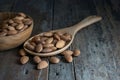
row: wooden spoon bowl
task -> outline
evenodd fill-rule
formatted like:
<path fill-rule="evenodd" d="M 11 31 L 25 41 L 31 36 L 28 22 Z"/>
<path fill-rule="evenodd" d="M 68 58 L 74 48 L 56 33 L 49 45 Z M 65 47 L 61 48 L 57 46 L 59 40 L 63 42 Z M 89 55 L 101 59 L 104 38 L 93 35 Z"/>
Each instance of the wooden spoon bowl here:
<path fill-rule="evenodd" d="M 0 36 L 0 51 L 6 50 L 17 47 L 18 46 L 24 42 L 24 41 L 30 37 L 33 27 L 33 21 L 31 17 L 27 16 L 28 17 L 32 20 L 32 24 L 26 29 L 25 30 L 18 33 L 14 35 L 6 36 Z M 11 12 L 1 12 L 0 15 L 0 23 L 1 25 L 3 21 L 7 19 L 15 17 L 17 13 Z"/>
<path fill-rule="evenodd" d="M 25 45 L 29 43 L 29 42 L 34 36 L 32 37 L 24 43 L 24 48 L 29 54 L 40 56 L 44 57 L 48 56 L 52 56 L 60 53 L 67 49 L 71 44 L 73 41 L 74 37 L 77 32 L 83 28 L 88 26 L 89 25 L 99 21 L 102 19 L 100 16 L 90 16 L 86 18 L 77 24 L 73 26 L 66 28 L 57 30 L 49 31 L 52 32 L 61 32 L 66 33 L 64 32 L 71 34 L 72 35 L 72 39 L 71 40 L 67 45 L 60 49 L 52 52 L 46 53 L 39 53 L 31 51 L 25 47 Z M 43 34 L 45 33 L 41 33 L 39 34 L 38 34 L 38 36 Z M 37 36 L 36 34 L 35 37 L 36 36 Z"/>

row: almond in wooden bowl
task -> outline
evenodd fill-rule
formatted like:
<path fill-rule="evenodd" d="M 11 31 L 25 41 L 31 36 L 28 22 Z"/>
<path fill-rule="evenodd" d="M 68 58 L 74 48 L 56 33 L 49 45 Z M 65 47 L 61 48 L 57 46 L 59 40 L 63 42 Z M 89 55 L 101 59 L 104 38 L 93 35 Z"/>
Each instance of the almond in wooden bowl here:
<path fill-rule="evenodd" d="M 28 16 L 23 13 L 7 12 L 1 12 L 0 15 L 0 51 L 6 50 L 17 47 L 18 46 L 24 42 L 24 41 L 30 37 L 33 27 L 33 22 L 32 18 Z"/>

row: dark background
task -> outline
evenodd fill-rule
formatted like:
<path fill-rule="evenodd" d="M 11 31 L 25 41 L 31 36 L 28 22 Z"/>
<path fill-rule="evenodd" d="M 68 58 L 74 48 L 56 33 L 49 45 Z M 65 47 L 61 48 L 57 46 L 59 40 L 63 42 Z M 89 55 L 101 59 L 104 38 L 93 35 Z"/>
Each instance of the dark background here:
<path fill-rule="evenodd" d="M 101 22 L 93 24 L 87 28 L 85 28 L 78 32 L 74 40 L 74 41 L 70 47 L 71 50 L 77 48 L 81 50 L 81 55 L 73 59 L 75 60 L 71 63 L 66 63 L 62 61 L 58 64 L 49 64 L 49 68 L 41 70 L 36 70 L 36 66 L 32 61 L 32 60 L 28 63 L 24 65 L 19 64 L 19 60 L 20 56 L 18 56 L 18 51 L 22 46 L 22 45 L 14 49 L 9 50 L 0 52 L 0 80 L 120 80 L 120 0 L 0 0 L 0 12 L 12 11 L 13 12 L 23 12 L 29 15 L 33 18 L 34 22 L 34 28 L 32 34 L 32 36 L 39 33 L 50 30 L 63 28 L 66 27 L 73 25 L 77 23 L 86 17 L 92 15 L 99 15 L 103 17 L 103 19 Z"/>

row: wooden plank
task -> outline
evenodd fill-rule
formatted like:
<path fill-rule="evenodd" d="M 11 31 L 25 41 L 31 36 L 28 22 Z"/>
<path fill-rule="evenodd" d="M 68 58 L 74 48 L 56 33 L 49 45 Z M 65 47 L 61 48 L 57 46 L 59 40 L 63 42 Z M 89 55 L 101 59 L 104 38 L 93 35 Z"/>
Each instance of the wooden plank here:
<path fill-rule="evenodd" d="M 90 15 L 95 14 L 95 9 L 93 4 L 92 6 L 92 2 L 87 0 L 87 2 L 82 0 L 81 1 L 75 0 L 58 0 L 54 2 L 54 16 L 53 29 L 58 29 L 70 26 L 75 24 L 80 21 L 84 18 Z M 55 79 L 56 80 L 88 80 L 86 76 L 91 76 L 92 78 L 92 74 L 89 73 L 89 72 L 83 75 L 82 76 L 82 72 L 83 70 L 83 74 L 85 71 L 79 66 L 81 66 L 87 70 L 89 70 L 89 67 L 85 66 L 84 67 L 84 63 L 80 63 L 80 62 L 76 60 L 82 60 L 78 57 L 77 56 L 75 63 L 67 63 L 63 60 L 63 56 L 62 58 L 61 56 L 62 60 L 59 64 L 50 64 L 50 66 L 49 79 L 51 80 Z M 87 40 L 86 38 L 90 35 L 87 36 L 87 30 L 88 32 L 87 28 L 86 30 L 84 30 L 80 33 L 79 31 L 77 36 L 78 40 L 75 39 L 71 47 L 69 48 L 73 50 L 77 46 L 77 47 L 78 49 L 81 44 L 84 48 L 88 45 L 83 46 L 83 44 L 85 44 Z M 85 52 L 84 56 L 82 59 L 84 60 L 84 58 L 87 60 L 84 61 L 86 61 L 88 60 L 85 57 L 87 55 L 86 52 L 88 52 L 84 49 L 84 54 Z M 79 38 L 81 35 L 85 34 L 86 32 L 86 36 L 83 39 Z M 93 33 L 93 28 L 89 28 L 89 31 L 92 31 Z M 81 43 L 80 40 L 83 40 Z M 79 78 L 82 77 L 84 78 Z M 80 45 L 78 46 L 76 45 Z M 81 69 L 82 71 L 80 71 Z M 90 77 L 89 79 L 91 79 Z"/>
<path fill-rule="evenodd" d="M 106 40 L 106 44 L 103 45 L 106 45 L 107 49 L 105 53 L 104 51 L 105 57 L 104 64 L 105 70 L 107 73 L 108 79 L 105 80 L 118 80 L 120 79 L 120 75 L 119 77 L 120 74 L 119 67 L 120 67 L 119 62 L 120 64 L 119 60 L 120 60 L 119 52 L 120 44 L 119 46 L 118 34 L 120 34 L 120 27 L 119 29 L 120 23 L 119 25 L 120 20 L 119 19 L 115 19 L 116 16 L 112 13 L 112 9 L 111 11 L 112 8 L 113 10 L 114 8 L 115 7 L 110 4 L 113 4 L 112 1 L 108 1 L 108 0 L 106 1 L 103 0 L 99 1 L 95 1 L 96 6 L 98 14 L 103 16 L 104 18 L 103 22 L 102 20 L 102 25 L 101 25 L 104 30 L 107 30 L 103 32 L 105 33 L 104 38 Z M 114 23 L 115 21 L 116 23 Z M 117 23 L 117 25 L 115 24 Z"/>
<path fill-rule="evenodd" d="M 41 70 L 36 70 L 36 64 L 34 64 L 32 60 L 32 56 L 30 56 L 30 62 L 24 65 L 21 65 L 18 61 L 20 57 L 21 56 L 17 56 L 18 51 L 22 46 L 18 47 L 17 48 L 6 51 L 0 52 L 0 57 L 2 61 L 0 61 L 0 70 L 1 74 L 0 76 L 0 80 L 10 80 L 8 79 L 13 80 L 48 80 L 48 68 Z M 52 29 L 52 1 L 46 0 L 35 1 L 31 0 L 28 1 L 24 0 L 19 0 L 15 2 L 11 10 L 11 11 L 18 12 L 23 12 L 29 15 L 33 18 L 34 22 L 34 27 L 32 35 L 34 35 L 44 31 L 47 31 Z"/>
<path fill-rule="evenodd" d="M 15 0 L 10 1 L 12 0 L 0 0 L 0 12 L 9 11 L 11 11 L 11 7 L 12 9 L 14 2 L 15 4 Z"/>

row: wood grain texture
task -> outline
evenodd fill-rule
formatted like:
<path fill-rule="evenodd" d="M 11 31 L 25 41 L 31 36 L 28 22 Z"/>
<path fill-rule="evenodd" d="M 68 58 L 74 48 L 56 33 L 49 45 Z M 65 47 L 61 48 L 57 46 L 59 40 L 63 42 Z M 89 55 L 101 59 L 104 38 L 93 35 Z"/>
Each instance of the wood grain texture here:
<path fill-rule="evenodd" d="M 1 73 L 0 80 L 9 80 L 7 79 L 14 80 L 48 80 L 48 68 L 47 68 L 43 70 L 36 70 L 36 67 L 37 65 L 33 63 L 31 55 L 30 57 L 31 61 L 28 63 L 24 65 L 18 64 L 20 56 L 17 56 L 18 51 L 22 46 L 19 47 L 14 49 L 8 50 L 10 51 L 1 52 L 0 56 L 3 61 L 0 62 L 0 71 Z M 12 2 L 8 4 L 12 4 L 13 4 L 12 7 L 13 8 L 9 11 L 18 12 L 23 12 L 27 14 L 33 18 L 34 22 L 34 29 L 32 35 L 36 35 L 36 34 L 41 32 L 43 31 L 47 31 L 51 29 L 52 27 L 52 1 L 46 0 L 45 2 L 44 0 L 36 1 L 30 0 L 29 2 L 25 0 L 19 1 L 21 0 L 18 0 L 14 2 L 14 4 Z M 9 3 L 5 3 L 7 4 Z"/>

